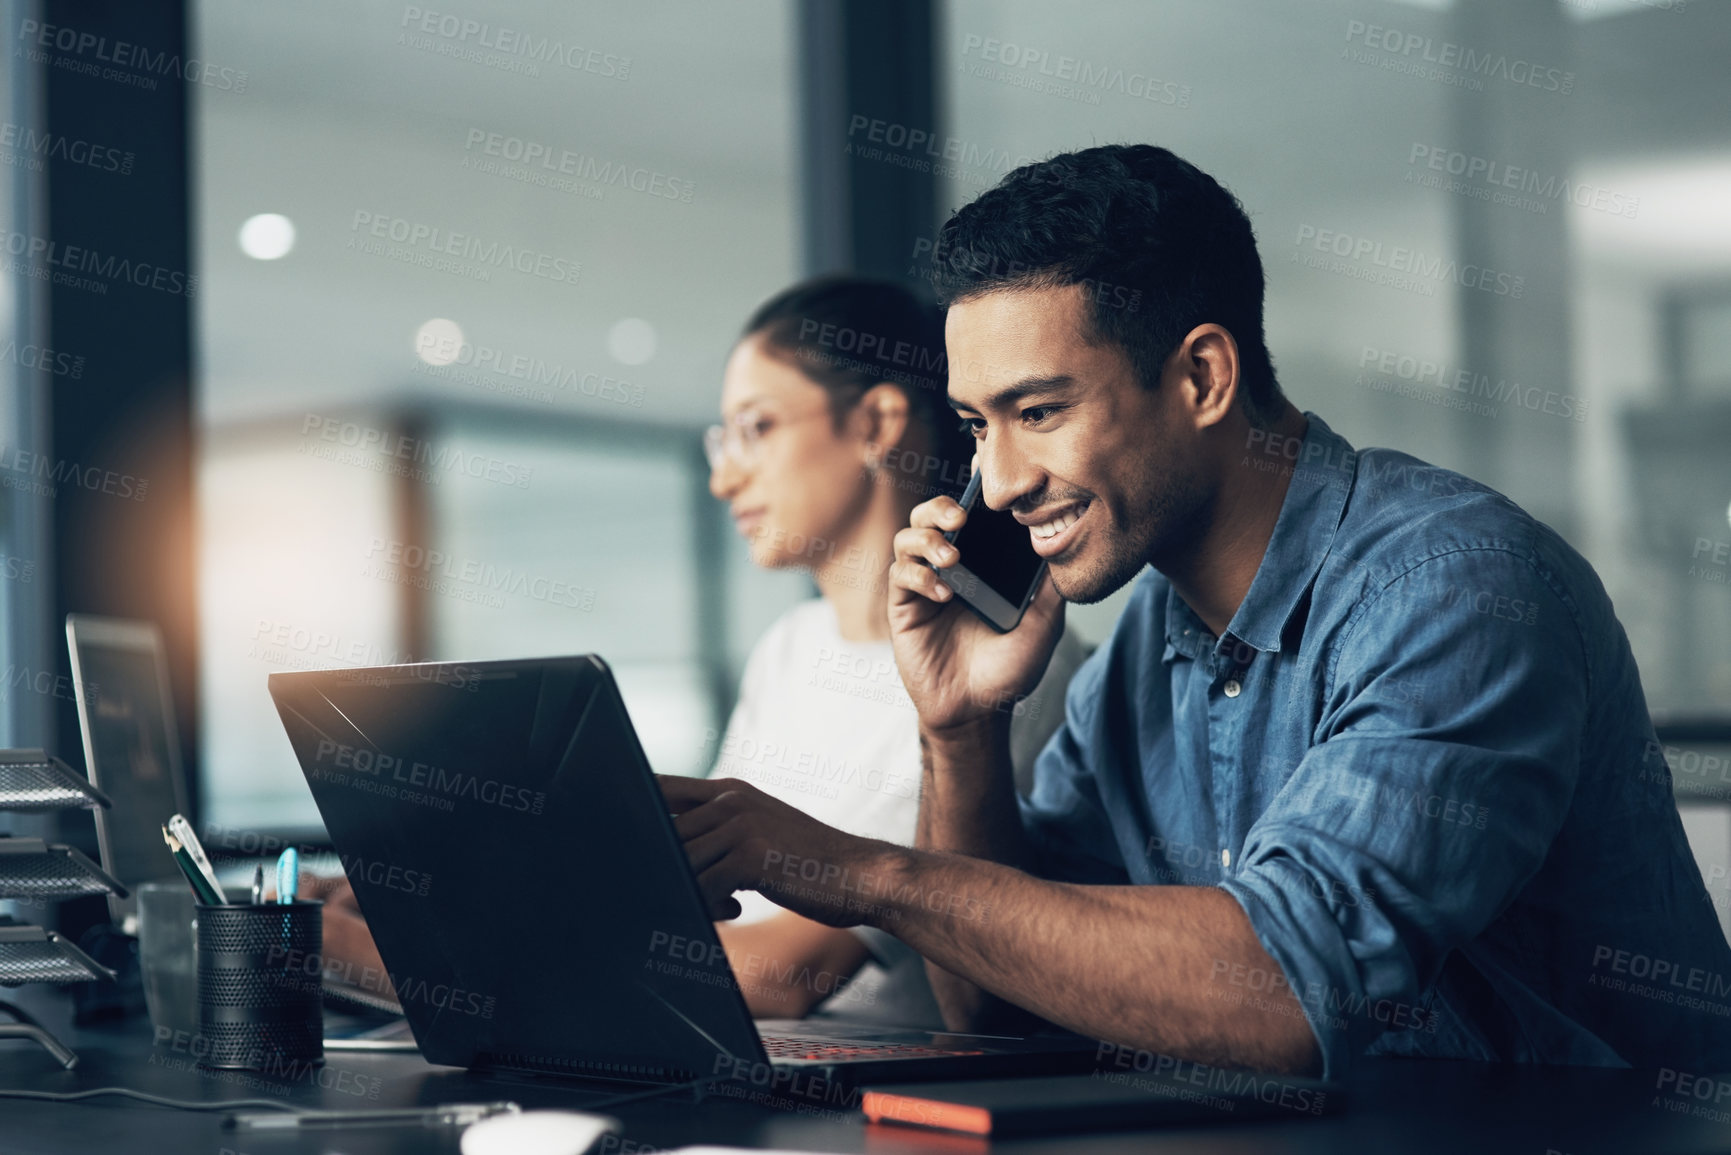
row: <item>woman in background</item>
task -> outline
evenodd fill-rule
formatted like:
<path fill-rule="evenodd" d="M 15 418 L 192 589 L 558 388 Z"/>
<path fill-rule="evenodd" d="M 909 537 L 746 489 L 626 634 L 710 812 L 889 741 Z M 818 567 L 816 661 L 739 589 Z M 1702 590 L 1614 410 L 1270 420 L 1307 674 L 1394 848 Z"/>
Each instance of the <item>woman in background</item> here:
<path fill-rule="evenodd" d="M 798 285 L 769 300 L 750 318 L 726 365 L 721 402 L 723 422 L 705 436 L 712 494 L 727 503 L 757 565 L 809 570 L 821 596 L 788 609 L 757 642 L 746 664 L 734 709 L 711 774 L 745 779 L 826 823 L 851 833 L 910 845 L 914 837 L 921 777 L 916 712 L 900 681 L 889 640 L 887 575 L 895 533 L 908 524 L 911 507 L 939 492 L 960 493 L 974 446 L 947 400 L 942 315 L 897 284 L 832 276 Z M 755 893 L 741 893 L 742 916 L 717 928 L 748 1006 L 758 1018 L 795 1018 L 813 1012 L 935 1028 L 943 1026 L 919 956 L 891 935 L 869 928 L 833 929 L 783 910 Z M 1065 633 L 1035 694 L 1004 707 L 1013 714 L 1011 735 L 1018 790 L 1027 793 L 1035 754 L 1063 719 L 1063 690 L 1085 654 L 1073 635 Z M 384 967 L 346 877 L 308 879 L 306 896 L 324 899 L 325 955 L 371 980 L 371 993 L 390 994 Z"/>
<path fill-rule="evenodd" d="M 902 686 L 888 638 L 887 579 L 895 533 L 908 524 L 911 507 L 940 492 L 960 495 L 974 443 L 947 402 L 942 314 L 896 283 L 829 276 L 794 286 L 766 302 L 752 315 L 726 364 L 721 401 L 723 422 L 706 436 L 713 495 L 726 502 L 758 566 L 808 569 L 821 596 L 788 609 L 752 650 L 712 776 L 740 777 L 840 830 L 904 844 L 914 841 L 921 776 L 916 713 Z M 914 1026 L 942 1026 L 919 956 L 884 931 L 828 928 L 742 892 L 743 914 L 717 928 L 753 1015 L 785 1019 L 819 1011 Z M 1062 719 L 1064 686 L 1085 655 L 1075 637 L 1065 634 L 1035 695 L 1009 704 L 1018 788 L 1026 793 L 1034 755 Z"/>

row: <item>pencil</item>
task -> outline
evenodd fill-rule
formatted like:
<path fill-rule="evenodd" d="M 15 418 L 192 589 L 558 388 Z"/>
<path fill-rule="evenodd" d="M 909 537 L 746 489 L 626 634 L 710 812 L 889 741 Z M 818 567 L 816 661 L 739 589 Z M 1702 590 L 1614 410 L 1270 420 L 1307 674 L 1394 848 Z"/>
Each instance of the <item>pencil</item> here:
<path fill-rule="evenodd" d="M 187 879 L 199 901 L 205 905 L 225 905 L 225 899 L 216 893 L 194 863 L 180 842 L 163 825 L 162 830 L 164 838 L 178 867 Z"/>

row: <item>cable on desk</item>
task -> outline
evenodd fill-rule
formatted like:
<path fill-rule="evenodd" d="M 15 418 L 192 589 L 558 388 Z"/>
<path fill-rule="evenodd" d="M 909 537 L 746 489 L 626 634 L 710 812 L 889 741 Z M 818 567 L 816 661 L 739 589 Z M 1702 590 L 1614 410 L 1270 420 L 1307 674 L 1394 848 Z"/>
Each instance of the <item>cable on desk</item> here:
<path fill-rule="evenodd" d="M 75 1092 L 56 1092 L 17 1090 L 0 1090 L 0 1098 L 12 1098 L 67 1102 L 81 1101 L 104 1095 L 116 1095 L 159 1106 L 192 1111 L 227 1111 L 242 1108 L 268 1108 L 295 1114 L 318 1113 L 316 1109 L 300 1107 L 277 1100 L 253 1099 L 239 1099 L 219 1101 L 196 1101 L 178 1100 L 122 1087 L 104 1087 Z M 724 1081 L 727 1076 L 711 1075 L 690 1081 L 612 1097 L 580 1105 L 582 1110 L 591 1111 L 664 1096 L 688 1090 L 699 1091 L 713 1083 Z"/>
<path fill-rule="evenodd" d="M 224 1111 L 244 1107 L 268 1108 L 281 1110 L 296 1114 L 304 1113 L 306 1109 L 277 1100 L 253 1099 L 240 1099 L 220 1101 L 196 1101 L 178 1100 L 122 1087 L 105 1087 L 66 1093 L 20 1090 L 0 1090 L 0 1098 L 13 1098 L 68 1102 L 84 1100 L 103 1095 L 115 1095 L 130 1098 L 154 1105 L 190 1111 Z"/>

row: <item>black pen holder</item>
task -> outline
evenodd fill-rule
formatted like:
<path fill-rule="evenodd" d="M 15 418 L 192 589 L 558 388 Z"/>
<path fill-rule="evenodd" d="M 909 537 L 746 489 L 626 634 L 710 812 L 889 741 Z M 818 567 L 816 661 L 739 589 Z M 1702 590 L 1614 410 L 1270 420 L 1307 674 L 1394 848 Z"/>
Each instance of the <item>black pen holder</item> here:
<path fill-rule="evenodd" d="M 196 953 L 199 1044 L 195 1049 L 200 1067 L 292 1072 L 323 1061 L 321 978 L 322 967 L 322 901 L 196 906 Z"/>

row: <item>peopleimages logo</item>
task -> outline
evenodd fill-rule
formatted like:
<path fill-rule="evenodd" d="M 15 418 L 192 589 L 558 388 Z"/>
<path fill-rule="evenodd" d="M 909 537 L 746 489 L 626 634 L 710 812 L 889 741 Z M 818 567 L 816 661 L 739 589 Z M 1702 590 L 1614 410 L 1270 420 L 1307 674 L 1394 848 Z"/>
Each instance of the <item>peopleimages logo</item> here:
<path fill-rule="evenodd" d="M 704 749 L 708 751 L 720 737 L 719 756 L 710 777 L 736 777 L 748 780 L 763 781 L 826 798 L 839 797 L 842 787 L 914 800 L 918 798 L 919 780 L 917 773 L 899 773 L 865 765 L 856 759 L 833 758 L 824 753 L 792 749 L 785 743 L 757 741 L 750 736 L 731 733 L 722 736 L 713 729 L 706 731 Z"/>
<path fill-rule="evenodd" d="M 27 19 L 20 21 L 16 54 L 34 63 L 47 64 L 74 73 L 124 83 L 150 91 L 156 90 L 158 77 L 178 79 L 190 84 L 238 94 L 246 92 L 249 73 L 164 51 L 153 51 L 147 46 L 122 40 L 114 40 L 75 28 Z"/>
<path fill-rule="evenodd" d="M 68 677 L 45 670 L 33 670 L 28 666 L 9 664 L 0 673 L 0 701 L 7 701 L 12 691 L 23 691 L 70 702 L 75 701 L 77 685 Z M 99 694 L 99 688 L 96 683 L 86 681 L 83 685 L 86 697 L 93 699 Z"/>
<path fill-rule="evenodd" d="M 1659 958 L 1605 944 L 1594 946 L 1587 986 L 1619 992 L 1721 1017 L 1731 1017 L 1731 1004 L 1713 1001 L 1731 996 L 1731 977 L 1674 960 Z"/>
<path fill-rule="evenodd" d="M 372 783 L 395 783 L 425 791 L 441 804 L 434 808 L 450 810 L 452 800 L 469 799 L 508 810 L 537 815 L 542 813 L 547 794 L 461 770 L 455 770 L 362 747 L 354 747 L 328 739 L 320 739 L 316 749 L 312 777 L 337 779 L 347 776 Z"/>
<path fill-rule="evenodd" d="M 628 79 L 632 58 L 604 52 L 547 36 L 409 5 L 404 8 L 400 26 L 408 38 L 398 40 L 413 47 L 476 62 L 508 61 L 522 66 L 517 69 L 538 76 L 538 64 L 556 64 L 572 70 L 623 81 Z M 435 36 L 448 43 L 442 46 L 427 38 Z"/>
<path fill-rule="evenodd" d="M 962 73 L 978 76 L 1095 105 L 1101 104 L 1101 93 L 1110 92 L 1140 100 L 1188 109 L 1191 96 L 1191 86 L 1132 69 L 1112 66 L 1044 50 L 969 33 L 964 37 Z"/>
<path fill-rule="evenodd" d="M 55 376 L 64 376 L 75 380 L 82 377 L 86 359 L 83 355 L 75 355 L 28 343 L 21 346 L 14 341 L 7 341 L 0 349 L 0 362 L 17 365 Z"/>
<path fill-rule="evenodd" d="M 134 153 L 120 149 L 33 128 L 9 122 L 0 122 L 0 151 L 0 163 L 35 171 L 43 171 L 42 159 L 56 159 L 95 169 L 127 175 L 131 173 L 134 165 Z"/>
<path fill-rule="evenodd" d="M 1522 299 L 1526 288 L 1524 277 L 1474 263 L 1465 263 L 1408 246 L 1390 245 L 1373 238 L 1302 224 L 1297 231 L 1293 261 L 1314 268 L 1432 296 L 1438 281 L 1513 299 Z M 1315 257 L 1301 250 L 1308 249 L 1325 256 Z"/>
<path fill-rule="evenodd" d="M 558 401 L 555 394 L 540 387 L 547 386 L 569 393 L 642 409 L 646 395 L 645 387 L 579 366 L 548 362 L 542 358 L 427 332 L 416 339 L 417 360 L 412 372 L 506 395 L 519 396 L 549 404 Z"/>
<path fill-rule="evenodd" d="M 385 214 L 355 210 L 350 231 L 365 236 L 350 239 L 346 247 L 408 263 L 469 275 L 482 274 L 475 279 L 488 280 L 488 269 L 508 268 L 517 272 L 558 283 L 576 284 L 582 263 L 567 258 L 493 241 L 484 241 L 477 236 Z M 403 248 L 391 251 L 367 241 L 366 237 L 391 241 Z"/>
<path fill-rule="evenodd" d="M 0 442 L 0 486 L 46 497 L 56 497 L 60 484 L 137 501 L 144 501 L 149 491 L 150 480 L 94 466 L 86 467 L 64 459 L 58 459 Z"/>
<path fill-rule="evenodd" d="M 1493 379 L 1486 373 L 1453 366 L 1439 359 L 1423 358 L 1366 344 L 1360 354 L 1360 383 L 1365 383 L 1366 370 L 1418 386 L 1453 392 L 1580 422 L 1586 420 L 1587 402 L 1575 396 L 1502 378 Z"/>
<path fill-rule="evenodd" d="M 1486 200 L 1543 215 L 1555 201 L 1631 219 L 1638 215 L 1639 198 L 1586 182 L 1575 181 L 1563 176 L 1440 146 L 1415 142 L 1411 145 L 1405 182 L 1439 189 L 1472 199 Z M 1438 173 L 1460 179 L 1446 181 Z"/>
<path fill-rule="evenodd" d="M 129 283 L 135 286 L 192 298 L 196 294 L 197 276 L 148 262 L 32 234 L 0 230 L 0 268 L 36 279 L 106 295 L 110 283 Z M 22 258 L 15 262 L 5 257 Z"/>
<path fill-rule="evenodd" d="M 694 182 L 674 177 L 653 169 L 606 160 L 543 142 L 472 128 L 466 133 L 465 152 L 510 163 L 487 168 L 467 154 L 462 165 L 490 175 L 500 175 L 540 185 L 556 177 L 567 177 L 596 186 L 612 186 L 656 198 L 691 203 L 695 189 Z M 556 184 L 563 191 L 576 191 Z"/>
<path fill-rule="evenodd" d="M 303 419 L 302 453 L 307 452 L 309 440 L 319 440 L 335 446 L 348 447 L 363 455 L 376 453 L 381 458 L 429 466 L 446 474 L 461 475 L 522 489 L 529 488 L 534 466 L 503 460 L 476 452 L 465 453 L 460 446 L 442 445 L 407 434 L 367 426 L 333 417 L 309 413 Z M 428 474 L 436 482 L 439 475 Z"/>
<path fill-rule="evenodd" d="M 1357 20 L 1349 20 L 1341 58 L 1474 90 L 1483 90 L 1485 79 L 1492 78 L 1561 95 L 1573 93 L 1576 74 L 1498 52 L 1484 51 L 1450 41 Z"/>
<path fill-rule="evenodd" d="M 154 1027 L 154 1043 L 147 1064 L 175 1071 L 194 1071 L 203 1077 L 252 1088 L 274 1095 L 287 1095 L 293 1083 L 303 1082 L 322 1089 L 377 1100 L 383 1085 L 382 1077 L 363 1075 L 317 1060 L 286 1060 L 281 1052 L 261 1047 L 248 1047 L 245 1052 L 246 1069 L 208 1069 L 197 1065 L 217 1049 L 231 1051 L 232 1040 L 163 1026 Z"/>
<path fill-rule="evenodd" d="M 944 914 L 970 921 L 985 921 L 990 908 L 978 899 L 949 891 L 927 889 L 882 875 L 876 875 L 816 859 L 769 849 L 765 853 L 762 869 L 765 875 L 781 875 L 780 879 L 772 880 L 777 889 L 798 894 L 855 912 L 876 913 L 890 920 L 899 920 L 903 913 L 897 904 L 918 905 L 934 913 Z M 791 885 L 787 880 L 815 885 L 809 887 Z M 881 906 L 875 900 L 885 900 Z"/>
<path fill-rule="evenodd" d="M 971 183 L 993 183 L 1013 169 L 1036 159 L 1028 154 L 1014 155 L 1004 149 L 985 146 L 955 136 L 939 136 L 934 131 L 853 113 L 850 118 L 844 155 Z"/>
<path fill-rule="evenodd" d="M 1328 1093 L 1284 1082 L 1280 1078 L 1226 1067 L 1215 1067 L 1153 1051 L 1103 1041 L 1098 1045 L 1091 1077 L 1129 1086 L 1163 1097 L 1182 1098 L 1229 1112 L 1235 1110 L 1245 1095 L 1302 1114 L 1322 1115 Z M 1131 1081 L 1128 1072 L 1151 1074 L 1155 1079 Z M 1222 1095 L 1200 1096 L 1192 1088 L 1226 1092 Z"/>
<path fill-rule="evenodd" d="M 362 575 L 450 594 L 453 586 L 470 591 L 462 600 L 483 600 L 494 609 L 504 605 L 501 595 L 508 594 L 563 607 L 588 611 L 593 609 L 597 591 L 517 569 L 465 558 L 399 541 L 374 537 L 366 555 L 369 560 Z"/>

